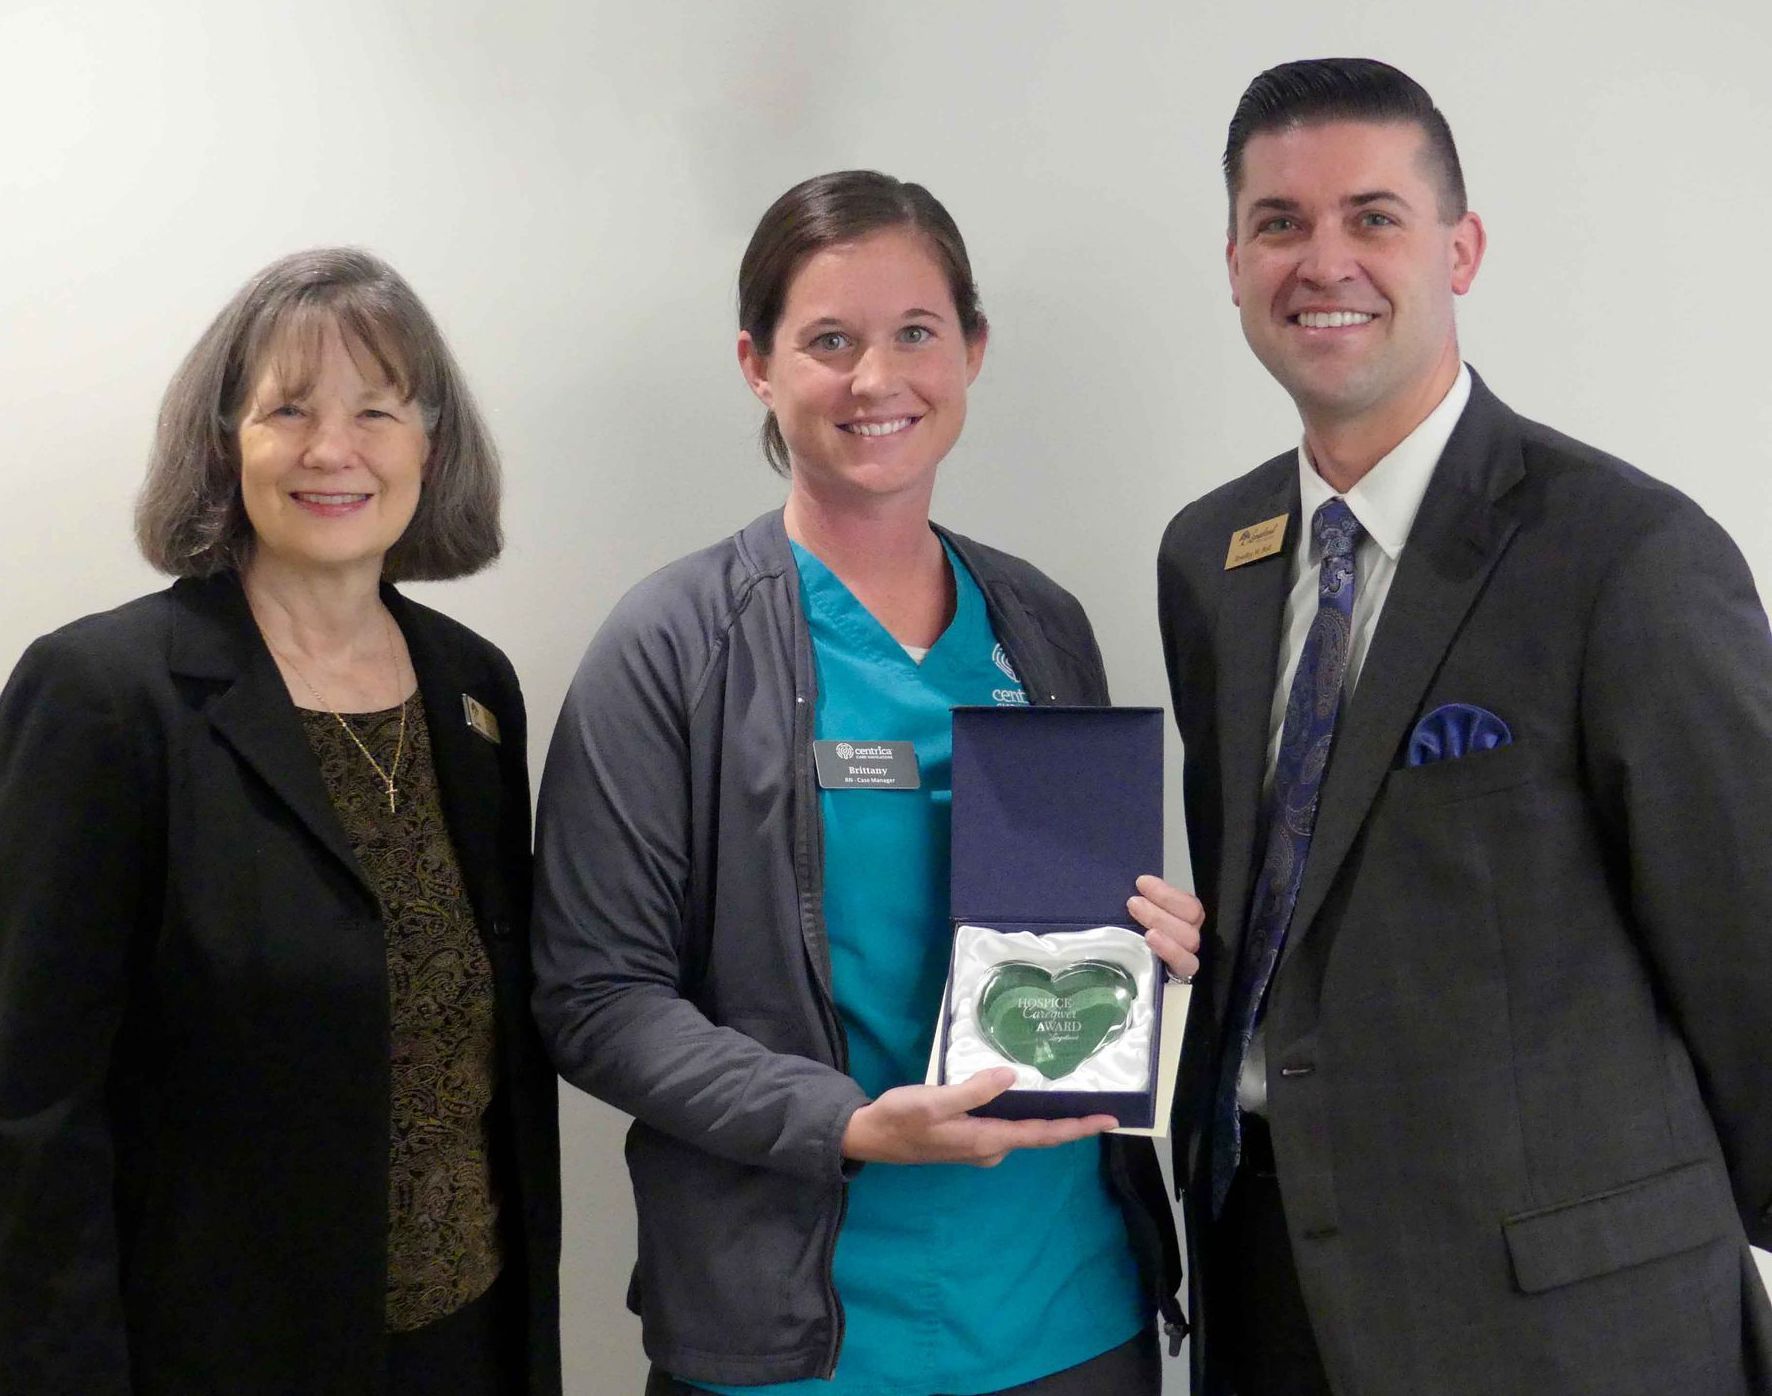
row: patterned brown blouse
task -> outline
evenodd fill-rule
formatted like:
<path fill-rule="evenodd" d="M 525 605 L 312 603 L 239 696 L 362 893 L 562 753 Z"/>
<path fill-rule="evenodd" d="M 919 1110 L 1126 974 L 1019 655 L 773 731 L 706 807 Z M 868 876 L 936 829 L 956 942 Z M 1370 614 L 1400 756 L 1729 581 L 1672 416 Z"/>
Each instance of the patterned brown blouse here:
<path fill-rule="evenodd" d="M 392 1070 L 386 1325 L 390 1331 L 408 1331 L 444 1317 L 487 1291 L 503 1261 L 487 1114 L 497 1082 L 493 977 L 442 813 L 423 703 L 416 694 L 408 700 L 405 748 L 396 777 L 398 809 L 390 815 L 385 786 L 332 713 L 301 710 L 303 725 L 334 807 L 383 910 L 390 996 Z M 400 726 L 400 708 L 344 717 L 385 771 L 393 763 Z"/>

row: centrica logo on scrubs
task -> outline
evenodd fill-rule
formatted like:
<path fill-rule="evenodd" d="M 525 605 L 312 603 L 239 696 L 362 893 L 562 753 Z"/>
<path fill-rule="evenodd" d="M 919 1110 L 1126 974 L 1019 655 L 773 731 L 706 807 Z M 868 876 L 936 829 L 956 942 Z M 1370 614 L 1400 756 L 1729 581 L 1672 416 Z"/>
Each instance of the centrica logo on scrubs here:
<path fill-rule="evenodd" d="M 1021 682 L 1001 644 L 999 643 L 994 646 L 991 657 L 993 663 L 1013 682 L 1018 684 Z"/>

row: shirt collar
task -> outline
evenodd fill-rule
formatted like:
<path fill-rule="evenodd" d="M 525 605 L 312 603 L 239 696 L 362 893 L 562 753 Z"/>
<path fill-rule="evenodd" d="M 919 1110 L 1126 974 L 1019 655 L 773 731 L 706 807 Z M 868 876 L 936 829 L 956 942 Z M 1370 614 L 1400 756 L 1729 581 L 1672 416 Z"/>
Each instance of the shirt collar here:
<path fill-rule="evenodd" d="M 1393 562 L 1401 554 L 1442 452 L 1468 402 L 1472 388 L 1469 367 L 1461 364 L 1457 378 L 1437 407 L 1410 434 L 1377 463 L 1342 497 L 1364 530 Z M 1297 452 L 1300 484 L 1301 514 L 1307 530 L 1305 542 L 1310 547 L 1309 523 L 1317 508 L 1337 494 L 1312 466 L 1305 445 L 1301 442 Z"/>

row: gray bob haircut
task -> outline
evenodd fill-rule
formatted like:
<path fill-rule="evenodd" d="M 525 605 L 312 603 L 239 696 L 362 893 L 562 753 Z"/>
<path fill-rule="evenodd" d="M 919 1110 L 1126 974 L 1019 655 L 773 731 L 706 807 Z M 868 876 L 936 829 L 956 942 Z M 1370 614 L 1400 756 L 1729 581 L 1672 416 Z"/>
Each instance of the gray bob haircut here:
<path fill-rule="evenodd" d="M 318 248 L 283 257 L 250 279 L 210 324 L 174 375 L 163 399 L 147 474 L 136 508 L 136 538 L 143 556 L 157 569 L 176 576 L 201 577 L 244 567 L 256 540 L 242 501 L 237 430 L 248 397 L 267 364 L 276 359 L 283 390 L 298 398 L 311 388 L 327 334 L 335 328 L 356 356 L 367 355 L 404 399 L 418 403 L 429 446 L 420 499 L 411 523 L 386 556 L 382 575 L 390 581 L 451 579 L 476 572 L 498 557 L 503 543 L 499 522 L 500 471 L 496 450 L 461 374 L 436 325 L 408 284 L 385 262 L 357 248 Z"/>

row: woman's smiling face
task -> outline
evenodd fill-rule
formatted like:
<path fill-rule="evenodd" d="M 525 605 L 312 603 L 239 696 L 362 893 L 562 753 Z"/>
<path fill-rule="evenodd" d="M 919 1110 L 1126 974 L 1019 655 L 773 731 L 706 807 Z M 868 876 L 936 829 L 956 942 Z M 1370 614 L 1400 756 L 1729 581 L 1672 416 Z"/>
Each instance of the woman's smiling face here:
<path fill-rule="evenodd" d="M 296 368 L 274 349 L 251 388 L 240 414 L 238 438 L 242 500 L 255 535 L 253 561 L 301 570 L 363 567 L 379 575 L 383 558 L 408 527 L 418 503 L 429 445 L 420 406 L 379 374 L 374 356 L 364 347 L 349 345 L 335 325 L 325 332 L 304 388 L 297 394 L 288 390 Z"/>
<path fill-rule="evenodd" d="M 773 411 L 787 446 L 796 485 L 834 502 L 845 496 L 885 497 L 931 493 L 936 468 L 958 438 L 965 419 L 967 389 L 981 366 L 986 338 L 966 339 L 943 266 L 921 233 L 910 227 L 893 227 L 814 252 L 796 271 L 784 301 L 770 353 L 765 356 L 748 334 L 740 334 L 740 362 L 755 394 Z"/>

